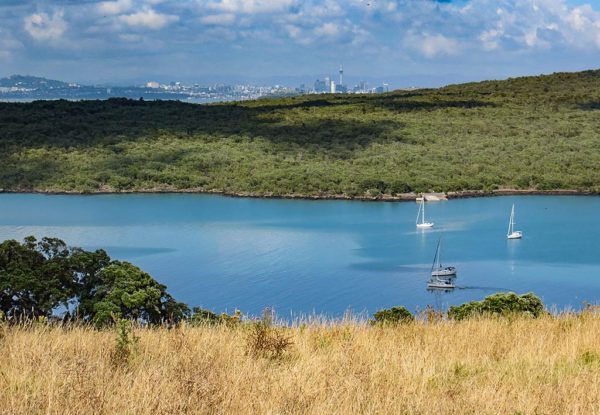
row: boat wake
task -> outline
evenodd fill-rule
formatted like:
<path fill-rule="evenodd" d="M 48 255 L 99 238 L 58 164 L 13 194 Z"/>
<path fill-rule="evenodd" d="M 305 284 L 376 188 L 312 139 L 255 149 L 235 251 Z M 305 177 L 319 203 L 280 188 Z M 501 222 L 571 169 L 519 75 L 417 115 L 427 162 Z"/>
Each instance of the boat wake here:
<path fill-rule="evenodd" d="M 493 287 L 473 286 L 461 286 L 457 285 L 455 289 L 466 289 L 473 290 L 492 291 L 496 292 L 501 291 L 511 291 L 511 290 L 507 288 L 497 287 Z"/>

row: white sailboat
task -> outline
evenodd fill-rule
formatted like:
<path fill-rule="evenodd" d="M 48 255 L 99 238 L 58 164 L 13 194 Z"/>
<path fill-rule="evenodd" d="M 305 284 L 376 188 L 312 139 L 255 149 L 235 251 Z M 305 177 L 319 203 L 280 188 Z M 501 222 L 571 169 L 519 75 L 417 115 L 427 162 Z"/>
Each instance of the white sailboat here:
<path fill-rule="evenodd" d="M 521 239 L 522 237 L 522 232 L 520 231 L 515 231 L 514 228 L 515 223 L 514 219 L 515 213 L 515 207 L 513 203 L 510 217 L 508 230 L 507 235 L 507 239 Z"/>
<path fill-rule="evenodd" d="M 416 227 L 422 229 L 426 228 L 430 228 L 434 226 L 434 222 L 426 222 L 425 219 L 425 203 L 422 199 L 420 203 L 416 221 Z"/>
<path fill-rule="evenodd" d="M 441 260 L 441 237 L 437 246 L 436 252 L 432 266 L 431 273 L 431 277 L 449 277 L 456 276 L 457 271 L 455 267 L 451 266 L 443 266 Z"/>

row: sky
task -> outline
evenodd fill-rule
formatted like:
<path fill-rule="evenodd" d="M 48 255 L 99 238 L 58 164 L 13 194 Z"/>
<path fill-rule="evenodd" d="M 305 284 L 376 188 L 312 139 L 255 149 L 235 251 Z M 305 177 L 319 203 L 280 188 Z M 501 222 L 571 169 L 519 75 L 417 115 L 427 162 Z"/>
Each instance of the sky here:
<path fill-rule="evenodd" d="M 388 82 L 392 87 L 435 86 L 450 83 L 564 71 L 600 68 L 600 0 L 222 0 L 0 0 L 0 77 L 12 74 L 26 74 L 89 84 L 130 84 L 151 81 L 179 81 L 205 84 L 217 82 L 297 85 L 301 83 L 312 84 L 317 77 L 337 76 L 339 65 L 343 63 L 346 83 L 352 84 L 364 79 L 373 83 Z"/>

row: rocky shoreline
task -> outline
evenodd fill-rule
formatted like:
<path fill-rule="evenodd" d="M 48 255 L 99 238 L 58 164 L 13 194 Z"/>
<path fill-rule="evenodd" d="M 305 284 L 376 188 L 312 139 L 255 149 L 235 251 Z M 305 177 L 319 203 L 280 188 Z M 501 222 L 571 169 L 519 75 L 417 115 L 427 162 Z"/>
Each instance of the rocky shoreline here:
<path fill-rule="evenodd" d="M 369 201 L 373 202 L 382 201 L 394 202 L 413 201 L 420 195 L 416 193 L 405 193 L 393 195 L 385 194 L 374 196 L 351 196 L 343 194 L 321 194 L 317 195 L 287 194 L 282 195 L 269 192 L 265 193 L 251 192 L 230 192 L 215 190 L 158 188 L 156 189 L 128 190 L 118 191 L 111 189 L 101 189 L 92 192 L 49 190 L 14 190 L 0 189 L 0 193 L 29 194 L 62 195 L 96 195 L 119 194 L 212 194 L 230 197 L 275 199 L 306 200 L 337 200 L 360 201 Z M 448 192 L 444 193 L 448 199 L 453 199 L 518 195 L 554 195 L 577 196 L 592 196 L 599 195 L 599 192 L 570 189 L 540 190 L 534 189 L 498 189 L 490 191 L 468 191 Z"/>

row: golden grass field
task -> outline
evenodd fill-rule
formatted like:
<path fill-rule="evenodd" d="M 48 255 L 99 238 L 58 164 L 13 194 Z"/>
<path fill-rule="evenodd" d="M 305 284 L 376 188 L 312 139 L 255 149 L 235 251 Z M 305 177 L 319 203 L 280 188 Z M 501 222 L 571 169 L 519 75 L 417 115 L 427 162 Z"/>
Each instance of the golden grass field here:
<path fill-rule="evenodd" d="M 118 364 L 114 356 L 117 336 L 114 330 L 99 331 L 83 327 L 66 328 L 32 325 L 25 327 L 2 327 L 0 337 L 0 413 L 9 414 L 298 414 L 600 414 L 600 313 L 587 312 L 580 315 L 545 316 L 539 319 L 477 319 L 460 322 L 444 321 L 429 323 L 421 321 L 398 326 L 378 327 L 351 321 L 276 329 L 291 337 L 293 344 L 281 358 L 270 358 L 249 353 L 248 339 L 252 329 L 247 325 L 236 327 L 219 326 L 136 329 L 137 346 L 130 358 Z"/>

